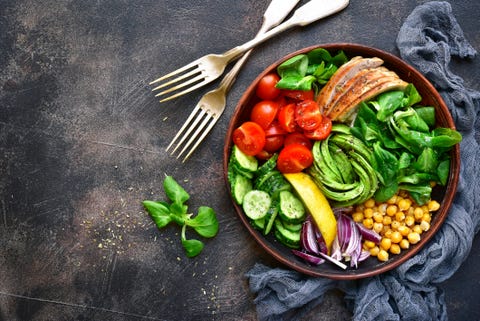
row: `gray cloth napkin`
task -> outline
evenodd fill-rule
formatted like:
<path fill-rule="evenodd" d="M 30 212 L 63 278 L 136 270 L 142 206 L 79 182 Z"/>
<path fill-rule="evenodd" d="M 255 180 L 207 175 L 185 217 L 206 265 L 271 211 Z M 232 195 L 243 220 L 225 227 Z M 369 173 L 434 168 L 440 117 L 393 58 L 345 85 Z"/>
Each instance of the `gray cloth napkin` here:
<path fill-rule="evenodd" d="M 261 264 L 256 264 L 247 274 L 251 291 L 256 294 L 255 302 L 259 320 L 294 320 L 299 318 L 320 302 L 326 292 L 332 289 L 338 289 L 345 293 L 345 302 L 352 311 L 354 320 L 448 320 L 443 292 L 435 285 L 451 277 L 468 255 L 474 236 L 479 230 L 480 214 L 478 210 L 480 206 L 480 177 L 478 168 L 480 132 L 479 114 L 480 106 L 480 93 L 466 88 L 462 79 L 450 71 L 449 64 L 452 57 L 472 58 L 477 54 L 467 41 L 453 14 L 449 3 L 433 1 L 418 6 L 405 21 L 398 34 L 397 43 L 402 58 L 426 76 L 440 92 L 451 112 L 458 130 L 464 136 L 460 146 L 462 164 L 458 189 L 454 202 L 446 220 L 439 231 L 426 246 L 416 255 L 396 269 L 374 277 L 355 281 L 340 281 L 306 276 L 294 271 L 278 268 L 273 269 Z"/>

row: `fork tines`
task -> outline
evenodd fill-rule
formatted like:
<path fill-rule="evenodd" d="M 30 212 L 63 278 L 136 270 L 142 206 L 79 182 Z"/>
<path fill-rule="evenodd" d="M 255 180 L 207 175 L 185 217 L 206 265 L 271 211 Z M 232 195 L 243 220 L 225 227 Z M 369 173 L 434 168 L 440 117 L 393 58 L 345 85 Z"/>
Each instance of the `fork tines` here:
<path fill-rule="evenodd" d="M 176 93 L 166 98 L 161 99 L 160 102 L 164 102 L 173 99 L 196 89 L 203 85 L 209 75 L 205 75 L 200 68 L 200 67 L 196 61 L 163 76 L 149 83 L 151 85 L 157 84 L 165 80 L 169 80 L 163 83 L 152 89 L 152 91 L 156 91 L 161 89 L 165 89 L 154 96 L 157 97 L 179 90 L 187 86 L 193 85 L 182 91 Z M 173 76 L 179 76 L 170 80 Z"/>
<path fill-rule="evenodd" d="M 188 149 L 190 145 L 194 144 L 190 150 L 184 158 L 182 162 L 185 162 L 195 150 L 215 124 L 218 119 L 215 114 L 212 114 L 210 110 L 205 110 L 206 107 L 202 108 L 202 105 L 197 105 L 192 111 L 190 115 L 176 135 L 166 149 L 166 152 L 170 150 L 179 138 L 180 139 L 171 153 L 172 156 L 181 146 L 188 139 L 182 149 L 177 156 L 177 159 Z"/>

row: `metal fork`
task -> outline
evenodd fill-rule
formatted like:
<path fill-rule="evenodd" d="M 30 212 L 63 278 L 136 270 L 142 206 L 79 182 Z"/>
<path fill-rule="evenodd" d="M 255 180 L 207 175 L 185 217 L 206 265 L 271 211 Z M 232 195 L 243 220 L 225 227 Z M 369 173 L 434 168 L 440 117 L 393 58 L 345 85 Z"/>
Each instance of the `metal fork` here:
<path fill-rule="evenodd" d="M 173 155 L 176 151 L 189 136 L 190 138 L 178 155 L 177 159 L 185 152 L 192 143 L 194 144 L 182 162 L 186 161 L 210 131 L 220 117 L 224 110 L 226 105 L 226 95 L 234 82 L 239 71 L 250 55 L 251 51 L 250 49 L 235 64 L 222 80 L 217 88 L 208 92 L 202 97 L 189 116 L 181 128 L 166 149 L 168 151 L 181 136 L 181 139 L 171 153 Z M 264 32 L 277 25 L 282 21 L 300 0 L 272 0 L 263 17 L 263 23 L 257 35 L 263 34 Z M 194 132 L 190 137 L 193 130 Z"/>
<path fill-rule="evenodd" d="M 167 101 L 185 94 L 203 86 L 218 78 L 224 71 L 227 64 L 241 56 L 241 55 L 255 46 L 280 33 L 295 26 L 304 26 L 341 10 L 348 5 L 349 0 L 312 0 L 307 3 L 295 11 L 291 18 L 267 32 L 260 35 L 242 45 L 236 47 L 227 51 L 222 54 L 210 54 L 202 57 L 178 69 L 151 82 L 150 86 L 165 81 L 165 82 L 152 89 L 152 91 L 163 90 L 154 96 L 159 97 L 171 93 L 178 90 L 183 90 L 165 98 L 161 99 L 160 102 Z M 170 79 L 175 76 L 176 78 Z"/>

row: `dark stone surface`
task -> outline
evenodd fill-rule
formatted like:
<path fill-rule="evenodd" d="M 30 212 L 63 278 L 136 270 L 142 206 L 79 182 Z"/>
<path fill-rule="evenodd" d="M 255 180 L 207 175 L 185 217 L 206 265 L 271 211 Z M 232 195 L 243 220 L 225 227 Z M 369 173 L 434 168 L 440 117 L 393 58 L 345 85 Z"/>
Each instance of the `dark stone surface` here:
<path fill-rule="evenodd" d="M 206 53 L 224 51 L 249 39 L 257 32 L 268 1 L 204 1 L 142 0 L 130 1 L 0 0 L 0 320 L 256 320 L 256 314 L 244 275 L 256 262 L 276 265 L 249 237 L 236 218 L 224 185 L 222 170 L 222 149 L 225 131 L 236 102 L 253 78 L 266 66 L 289 52 L 314 44 L 332 42 L 355 42 L 377 47 L 396 54 L 395 38 L 403 20 L 420 1 L 354 1 L 343 12 L 307 27 L 289 31 L 258 47 L 240 74 L 228 97 L 228 108 L 212 132 L 190 160 L 184 164 L 165 152 L 165 148 L 185 118 L 208 87 L 168 103 L 159 104 L 150 91 L 149 81 Z M 205 251 L 196 259 L 186 259 L 181 248 L 179 230 L 174 225 L 159 232 L 142 208 L 141 200 L 163 198 L 162 183 L 165 173 L 174 176 L 191 193 L 190 208 L 195 211 L 200 205 L 209 205 L 217 211 L 221 229 L 217 237 L 206 242 Z M 469 257 L 457 273 L 441 286 L 445 290 L 450 320 L 480 320 L 479 293 L 480 240 L 476 237 Z M 454 12 L 472 45 L 480 50 L 479 19 L 480 1 L 451 1 Z M 314 320 L 346 320 L 351 317 L 338 293 L 331 293 L 307 318 Z M 472 89 L 480 90 L 479 58 L 469 62 L 454 62 L 453 68 Z"/>

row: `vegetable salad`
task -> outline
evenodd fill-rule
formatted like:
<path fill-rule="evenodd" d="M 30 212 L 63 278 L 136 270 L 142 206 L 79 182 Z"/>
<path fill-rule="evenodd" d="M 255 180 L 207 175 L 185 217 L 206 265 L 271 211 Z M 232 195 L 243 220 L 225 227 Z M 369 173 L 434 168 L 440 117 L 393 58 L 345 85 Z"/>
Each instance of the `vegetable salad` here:
<path fill-rule="evenodd" d="M 333 55 L 326 50 L 319 48 L 289 59 L 277 67 L 276 71 L 264 76 L 257 85 L 256 94 L 260 101 L 252 106 L 250 119 L 234 130 L 228 175 L 234 200 L 241 205 L 253 226 L 266 234 L 273 233 L 278 241 L 291 248 L 294 254 L 314 265 L 322 264 L 326 259 L 345 269 L 347 261 L 353 267 L 372 255 L 383 261 L 388 260 L 388 253 L 397 254 L 418 242 L 421 233 L 429 228 L 431 213 L 438 209 L 431 197 L 432 185 L 447 185 L 450 166 L 450 149 L 463 138 L 453 129 L 436 127 L 435 107 L 421 105 L 422 98 L 413 84 L 406 83 L 393 72 L 382 66 L 383 62 L 380 58 L 348 57 L 341 51 Z"/>

